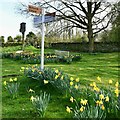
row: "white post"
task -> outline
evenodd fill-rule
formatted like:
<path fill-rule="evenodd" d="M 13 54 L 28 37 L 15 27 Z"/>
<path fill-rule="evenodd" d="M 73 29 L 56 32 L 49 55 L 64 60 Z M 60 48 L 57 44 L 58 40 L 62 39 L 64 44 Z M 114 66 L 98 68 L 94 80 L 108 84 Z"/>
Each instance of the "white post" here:
<path fill-rule="evenodd" d="M 44 44 L 45 30 L 45 25 L 44 21 L 45 15 L 45 11 L 43 7 L 42 10 L 42 34 L 41 47 L 41 70 L 45 69 L 44 68 Z"/>

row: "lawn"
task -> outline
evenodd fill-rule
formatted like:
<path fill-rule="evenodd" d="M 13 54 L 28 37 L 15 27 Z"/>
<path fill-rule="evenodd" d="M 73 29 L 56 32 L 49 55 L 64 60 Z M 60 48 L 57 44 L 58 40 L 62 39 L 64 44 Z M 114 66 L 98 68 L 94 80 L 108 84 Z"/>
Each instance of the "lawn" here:
<path fill-rule="evenodd" d="M 30 96 L 32 95 L 28 92 L 30 88 L 34 90 L 38 93 L 41 90 L 51 94 L 51 97 L 50 102 L 47 109 L 45 113 L 45 118 L 72 118 L 71 114 L 67 113 L 66 110 L 66 105 L 70 104 L 69 99 L 69 97 L 65 97 L 65 95 L 61 94 L 58 90 L 49 85 L 41 86 L 40 87 L 39 82 L 28 78 L 24 76 L 24 74 L 20 72 L 20 68 L 24 66 L 24 67 L 28 66 L 28 64 L 24 64 L 19 61 L 17 61 L 10 59 L 3 59 L 2 62 L 2 81 L 9 81 L 10 78 L 14 78 L 17 77 L 20 82 L 19 96 L 15 99 L 14 98 L 13 100 L 4 87 L 4 84 L 2 87 L 2 117 L 5 118 L 35 118 L 39 117 L 35 110 L 34 109 L 30 101 Z M 78 76 L 80 80 L 81 88 L 83 85 L 83 87 L 90 84 L 91 82 L 96 81 L 96 82 L 100 87 L 104 87 L 109 90 L 108 80 L 112 80 L 113 82 L 112 86 L 114 86 L 115 82 L 119 80 L 118 71 L 119 66 L 118 63 L 118 53 L 98 53 L 94 54 L 82 53 L 81 52 L 82 58 L 79 62 L 74 62 L 71 64 L 47 63 L 45 67 L 55 68 L 61 70 L 65 73 L 72 77 L 77 78 Z M 26 48 L 26 51 L 35 52 L 33 53 L 39 54 L 40 50 L 32 47 L 31 46 Z M 18 50 L 20 50 L 20 47 L 7 47 L 9 48 L 4 48 L 3 51 L 8 51 L 12 52 Z M 51 49 L 47 49 L 46 48 L 45 53 L 51 53 L 55 51 Z M 97 81 L 97 79 L 95 79 L 99 76 L 100 78 L 101 76 L 102 82 Z M 76 53 L 72 53 L 70 54 L 74 54 Z"/>

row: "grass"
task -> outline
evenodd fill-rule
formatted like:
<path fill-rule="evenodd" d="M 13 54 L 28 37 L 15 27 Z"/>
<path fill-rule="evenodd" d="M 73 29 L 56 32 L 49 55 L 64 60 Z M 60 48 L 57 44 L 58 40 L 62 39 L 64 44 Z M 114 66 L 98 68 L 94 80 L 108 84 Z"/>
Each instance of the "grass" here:
<path fill-rule="evenodd" d="M 12 99 L 10 95 L 8 94 L 3 85 L 2 92 L 2 112 L 3 118 L 38 118 L 38 116 L 35 111 L 29 99 L 30 99 L 30 93 L 28 93 L 29 88 L 34 89 L 38 95 L 40 90 L 41 90 L 51 94 L 51 98 L 50 103 L 45 114 L 45 118 L 71 118 L 71 115 L 69 114 L 65 111 L 66 105 L 70 104 L 69 102 L 69 98 L 65 98 L 65 96 L 61 94 L 58 90 L 49 85 L 41 86 L 39 85 L 39 81 L 32 80 L 27 78 L 19 71 L 22 66 L 26 66 L 29 64 L 23 64 L 19 61 L 15 61 L 10 59 L 3 59 L 2 62 L 2 81 L 8 81 L 12 76 L 12 78 L 17 77 L 20 82 L 19 96 L 15 99 Z M 52 64 L 46 64 L 45 67 L 49 67 L 53 68 L 60 69 L 70 76 L 77 77 L 81 78 L 80 79 L 80 85 L 85 86 L 86 84 L 90 84 L 90 82 L 95 81 L 97 82 L 99 86 L 105 87 L 109 90 L 108 81 L 109 79 L 113 80 L 113 87 L 115 82 L 119 80 L 118 71 L 118 53 L 100 53 L 89 55 L 91 54 L 86 53 L 82 53 L 82 58 L 81 60 L 77 62 L 73 62 L 73 63 L 69 65 L 67 64 L 56 64 L 50 63 Z M 41 51 L 37 49 L 30 46 L 26 48 L 26 52 L 27 51 L 33 52 L 38 54 Z M 19 50 L 20 47 L 7 47 L 9 48 L 4 48 L 3 51 L 8 51 L 6 50 L 14 51 Z M 102 84 L 95 80 L 97 76 L 100 76 L 102 79 Z M 50 49 L 46 49 L 45 51 L 46 53 L 50 52 L 54 52 L 54 50 Z"/>

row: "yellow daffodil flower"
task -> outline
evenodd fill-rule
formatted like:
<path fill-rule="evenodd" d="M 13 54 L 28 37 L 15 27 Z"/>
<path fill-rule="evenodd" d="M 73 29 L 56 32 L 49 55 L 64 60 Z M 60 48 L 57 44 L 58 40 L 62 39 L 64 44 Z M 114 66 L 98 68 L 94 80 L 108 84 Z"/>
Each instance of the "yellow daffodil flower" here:
<path fill-rule="evenodd" d="M 118 88 L 119 84 L 119 82 L 116 82 L 115 87 Z"/>
<path fill-rule="evenodd" d="M 110 97 L 106 96 L 105 101 L 108 102 L 109 102 L 109 98 Z"/>
<path fill-rule="evenodd" d="M 102 105 L 103 103 L 102 99 L 101 101 L 100 99 L 99 104 Z"/>
<path fill-rule="evenodd" d="M 44 84 L 48 84 L 48 81 L 46 80 L 44 80 Z"/>
<path fill-rule="evenodd" d="M 13 82 L 13 79 L 11 77 L 9 81 L 12 82 Z"/>
<path fill-rule="evenodd" d="M 102 100 L 99 101 L 98 99 L 96 102 L 97 105 L 102 105 L 103 104 Z"/>
<path fill-rule="evenodd" d="M 93 83 L 93 87 L 96 87 L 96 83 L 94 81 Z"/>
<path fill-rule="evenodd" d="M 79 78 L 75 78 L 77 79 L 74 81 L 79 82 Z"/>
<path fill-rule="evenodd" d="M 105 108 L 103 104 L 101 107 L 102 110 L 105 110 Z"/>
<path fill-rule="evenodd" d="M 74 100 L 73 96 L 72 98 L 71 96 L 70 101 L 73 102 Z"/>
<path fill-rule="evenodd" d="M 42 74 L 42 72 L 39 72 L 39 74 Z"/>
<path fill-rule="evenodd" d="M 58 73 L 60 71 L 56 70 L 55 69 L 55 73 Z"/>
<path fill-rule="evenodd" d="M 73 81 L 75 79 L 72 77 L 70 77 L 70 80 Z"/>
<path fill-rule="evenodd" d="M 97 92 L 100 92 L 100 89 L 97 87 L 93 87 L 93 90 Z"/>
<path fill-rule="evenodd" d="M 14 81 L 17 81 L 17 78 L 14 78 Z"/>
<path fill-rule="evenodd" d="M 99 105 L 99 100 L 98 101 L 97 99 L 96 104 Z"/>
<path fill-rule="evenodd" d="M 30 68 L 26 67 L 26 71 L 27 70 Z"/>
<path fill-rule="evenodd" d="M 55 77 L 55 80 L 58 79 L 59 76 L 57 74 Z"/>
<path fill-rule="evenodd" d="M 29 88 L 29 92 L 36 92 L 34 90 L 30 89 Z"/>
<path fill-rule="evenodd" d="M 104 95 L 102 94 L 100 94 L 99 97 L 101 100 L 104 99 Z"/>
<path fill-rule="evenodd" d="M 26 69 L 24 68 L 26 67 L 21 67 L 22 70 Z"/>
<path fill-rule="evenodd" d="M 80 103 L 83 105 L 86 105 L 88 101 L 89 100 L 84 99 L 86 100 L 81 99 Z"/>
<path fill-rule="evenodd" d="M 32 72 L 35 72 L 35 69 L 32 69 Z"/>
<path fill-rule="evenodd" d="M 83 105 L 80 109 L 80 112 L 83 112 L 85 108 Z"/>
<path fill-rule="evenodd" d="M 73 84 L 73 82 L 70 82 L 70 86 L 74 85 Z"/>
<path fill-rule="evenodd" d="M 8 82 L 4 81 L 3 84 L 6 85 L 7 83 Z"/>
<path fill-rule="evenodd" d="M 64 77 L 64 76 L 62 74 L 61 79 L 62 81 Z"/>
<path fill-rule="evenodd" d="M 111 80 L 109 80 L 109 84 L 112 84 L 113 81 Z"/>
<path fill-rule="evenodd" d="M 78 85 L 75 85 L 74 88 L 77 89 L 79 88 Z"/>
<path fill-rule="evenodd" d="M 30 100 L 33 101 L 35 98 L 36 97 L 31 96 Z"/>
<path fill-rule="evenodd" d="M 97 80 L 101 82 L 101 79 L 98 75 Z"/>
<path fill-rule="evenodd" d="M 117 87 L 115 90 L 116 97 L 117 96 L 118 98 L 119 94 L 119 91 Z"/>
<path fill-rule="evenodd" d="M 67 105 L 66 110 L 69 114 L 71 111 L 71 110 Z"/>

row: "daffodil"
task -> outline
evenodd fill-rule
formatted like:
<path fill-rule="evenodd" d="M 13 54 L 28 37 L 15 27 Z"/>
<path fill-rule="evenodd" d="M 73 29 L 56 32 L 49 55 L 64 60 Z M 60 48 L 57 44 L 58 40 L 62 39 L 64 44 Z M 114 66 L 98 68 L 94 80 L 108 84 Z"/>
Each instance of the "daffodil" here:
<path fill-rule="evenodd" d="M 3 84 L 6 85 L 7 83 L 8 82 L 4 81 Z"/>
<path fill-rule="evenodd" d="M 44 84 L 48 84 L 48 81 L 46 80 L 44 80 Z"/>
<path fill-rule="evenodd" d="M 93 87 L 93 90 L 97 92 L 100 92 L 100 89 L 97 87 Z"/>
<path fill-rule="evenodd" d="M 79 78 L 75 78 L 77 79 L 74 81 L 79 82 Z"/>
<path fill-rule="evenodd" d="M 110 78 L 109 83 L 110 84 L 112 84 L 112 80 Z"/>
<path fill-rule="evenodd" d="M 110 97 L 106 96 L 105 101 L 108 102 L 109 102 L 109 98 Z"/>
<path fill-rule="evenodd" d="M 85 108 L 83 105 L 80 109 L 80 112 L 83 112 Z"/>
<path fill-rule="evenodd" d="M 31 96 L 30 100 L 33 101 L 35 98 L 36 97 Z"/>
<path fill-rule="evenodd" d="M 74 100 L 73 96 L 72 98 L 71 96 L 70 101 L 73 102 Z"/>
<path fill-rule="evenodd" d="M 72 80 L 70 83 L 70 86 L 74 85 L 73 84 Z"/>
<path fill-rule="evenodd" d="M 39 74 L 42 74 L 42 72 L 39 72 Z"/>
<path fill-rule="evenodd" d="M 98 101 L 97 99 L 96 104 L 99 105 L 99 100 Z"/>
<path fill-rule="evenodd" d="M 26 71 L 27 70 L 30 68 L 26 67 Z"/>
<path fill-rule="evenodd" d="M 71 110 L 67 105 L 66 110 L 69 114 L 71 111 Z"/>
<path fill-rule="evenodd" d="M 88 101 L 89 100 L 84 99 L 86 100 L 81 99 L 80 103 L 83 105 L 86 105 Z"/>
<path fill-rule="evenodd" d="M 96 83 L 94 81 L 93 83 L 93 87 L 96 87 Z"/>
<path fill-rule="evenodd" d="M 74 88 L 77 89 L 79 88 L 78 85 L 75 85 Z"/>
<path fill-rule="evenodd" d="M 26 67 L 21 67 L 22 70 L 26 69 L 24 68 Z"/>
<path fill-rule="evenodd" d="M 99 104 L 102 105 L 103 103 L 102 99 L 101 101 L 100 99 Z"/>
<path fill-rule="evenodd" d="M 119 84 L 119 82 L 116 82 L 115 85 L 116 88 L 118 88 Z"/>
<path fill-rule="evenodd" d="M 12 82 L 13 82 L 13 79 L 11 77 L 9 81 Z"/>
<path fill-rule="evenodd" d="M 105 110 L 105 108 L 103 104 L 101 107 L 102 110 Z"/>
<path fill-rule="evenodd" d="M 99 101 L 98 99 L 96 102 L 97 105 L 103 105 L 103 104 L 102 100 Z"/>
<path fill-rule="evenodd" d="M 35 69 L 32 69 L 32 72 L 35 72 Z"/>
<path fill-rule="evenodd" d="M 117 87 L 115 90 L 116 97 L 117 96 L 118 98 L 119 94 L 119 91 Z"/>
<path fill-rule="evenodd" d="M 64 77 L 64 76 L 62 74 L 61 79 L 62 81 Z"/>
<path fill-rule="evenodd" d="M 17 78 L 14 78 L 14 81 L 17 81 Z"/>
<path fill-rule="evenodd" d="M 29 92 L 36 92 L 34 90 L 30 89 L 29 88 Z"/>
<path fill-rule="evenodd" d="M 101 82 L 101 79 L 98 75 L 97 80 Z"/>
<path fill-rule="evenodd" d="M 60 71 L 56 70 L 55 69 L 55 73 L 58 73 Z"/>
<path fill-rule="evenodd" d="M 72 77 L 70 77 L 70 80 L 73 81 L 75 79 Z"/>
<path fill-rule="evenodd" d="M 59 76 L 57 75 L 56 74 L 55 79 L 58 79 Z"/>
<path fill-rule="evenodd" d="M 104 99 L 104 95 L 102 94 L 100 94 L 99 97 L 101 100 Z"/>

